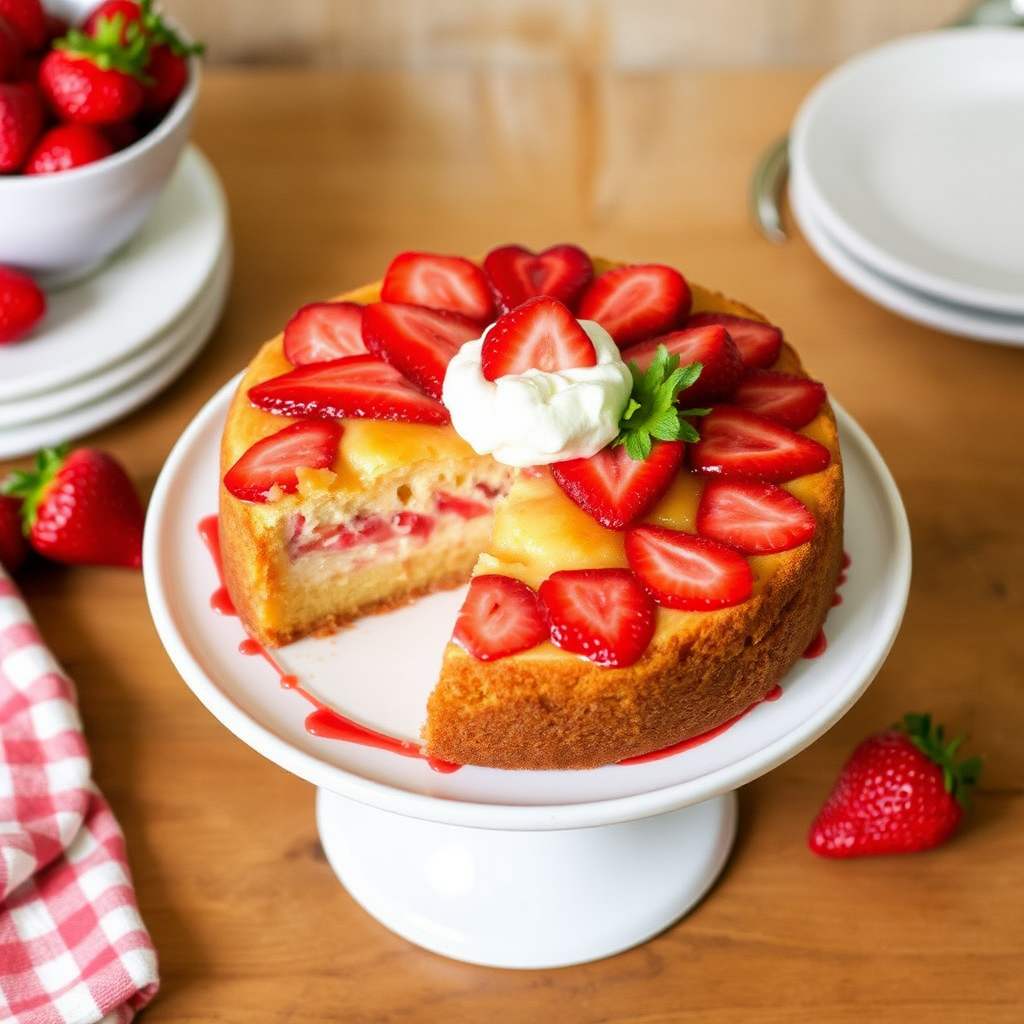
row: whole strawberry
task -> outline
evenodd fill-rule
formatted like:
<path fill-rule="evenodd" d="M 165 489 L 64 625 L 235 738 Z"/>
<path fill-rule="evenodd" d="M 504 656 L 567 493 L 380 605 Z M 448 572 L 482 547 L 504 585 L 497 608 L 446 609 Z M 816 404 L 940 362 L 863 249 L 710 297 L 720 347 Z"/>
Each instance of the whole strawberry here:
<path fill-rule="evenodd" d="M 189 72 L 187 60 L 189 55 L 203 53 L 203 44 L 187 44 L 154 7 L 152 0 L 103 0 L 89 15 L 81 29 L 89 36 L 99 37 L 106 33 L 116 32 L 123 46 L 130 46 L 140 35 L 146 42 L 149 51 L 142 71 L 145 93 L 142 108 L 143 115 L 160 116 L 169 109 L 186 84 Z"/>
<path fill-rule="evenodd" d="M 44 449 L 37 455 L 35 471 L 14 471 L 0 487 L 0 492 L 23 499 L 23 525 L 31 546 L 40 554 L 52 560 L 70 564 L 112 565 L 136 568 L 140 567 L 144 511 L 131 480 L 122 465 L 106 452 L 87 447 L 70 451 L 67 446 Z"/>
<path fill-rule="evenodd" d="M 43 99 L 35 84 L 28 82 L 0 82 L 0 174 L 16 173 L 21 170 L 44 127 L 46 114 Z"/>
<path fill-rule="evenodd" d="M 134 32 L 127 43 L 122 41 L 119 22 L 102 22 L 102 31 L 92 35 L 73 29 L 55 42 L 40 63 L 38 81 L 45 98 L 59 120 L 98 125 L 114 124 L 134 118 L 141 109 L 144 98 L 144 68 L 149 58 L 149 42 L 140 32 Z"/>
<path fill-rule="evenodd" d="M 78 123 L 56 124 L 44 132 L 26 160 L 23 174 L 30 175 L 57 173 L 92 163 L 114 153 L 114 147 L 106 136 L 98 129 L 90 125 Z"/>
<path fill-rule="evenodd" d="M 24 60 L 23 47 L 20 38 L 11 24 L 6 17 L 0 14 L 0 82 L 14 81 L 18 79 L 21 74 Z"/>
<path fill-rule="evenodd" d="M 907 714 L 902 722 L 861 742 L 842 768 L 833 789 L 813 823 L 808 837 L 811 851 L 832 858 L 921 851 L 949 841 L 960 824 L 970 789 L 980 777 L 983 762 L 977 757 L 957 763 L 956 754 L 964 737 L 946 741 L 942 726 L 932 726 L 930 715 Z"/>
<path fill-rule="evenodd" d="M 38 53 L 44 48 L 48 37 L 48 26 L 47 15 L 41 0 L 0 0 L 0 16 L 4 17 L 17 36 L 25 53 Z"/>
<path fill-rule="evenodd" d="M 29 555 L 29 548 L 22 531 L 21 500 L 12 496 L 0 494 L 0 566 L 10 574 L 17 572 Z"/>
<path fill-rule="evenodd" d="M 24 338 L 39 322 L 45 314 L 47 306 L 45 294 L 37 283 L 29 276 L 11 268 L 0 266 L 0 345 Z"/>

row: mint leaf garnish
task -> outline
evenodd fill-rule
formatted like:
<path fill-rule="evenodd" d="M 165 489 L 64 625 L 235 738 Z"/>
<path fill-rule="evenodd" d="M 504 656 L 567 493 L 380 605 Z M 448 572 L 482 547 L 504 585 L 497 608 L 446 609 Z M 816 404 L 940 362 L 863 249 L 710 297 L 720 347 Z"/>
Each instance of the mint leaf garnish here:
<path fill-rule="evenodd" d="M 681 367 L 678 355 L 671 355 L 664 345 L 659 345 L 653 358 L 646 371 L 642 371 L 636 362 L 631 360 L 628 366 L 633 379 L 631 395 L 619 422 L 619 433 L 612 445 L 624 444 L 630 458 L 640 462 L 649 456 L 655 440 L 695 442 L 700 436 L 687 418 L 706 415 L 710 410 L 706 408 L 680 409 L 677 402 L 679 394 L 694 383 L 702 372 L 703 364 L 696 362 Z"/>

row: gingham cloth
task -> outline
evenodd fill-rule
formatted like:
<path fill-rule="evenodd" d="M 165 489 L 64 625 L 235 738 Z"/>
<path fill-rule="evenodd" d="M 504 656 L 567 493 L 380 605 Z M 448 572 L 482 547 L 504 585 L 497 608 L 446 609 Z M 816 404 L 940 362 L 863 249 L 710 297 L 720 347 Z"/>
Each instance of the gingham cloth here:
<path fill-rule="evenodd" d="M 0 1021 L 22 1024 L 126 1024 L 155 995 L 159 980 L 153 943 L 140 916 L 129 872 L 123 835 L 111 809 L 92 781 L 90 760 L 76 704 L 75 689 L 43 641 L 16 586 L 0 567 Z"/>

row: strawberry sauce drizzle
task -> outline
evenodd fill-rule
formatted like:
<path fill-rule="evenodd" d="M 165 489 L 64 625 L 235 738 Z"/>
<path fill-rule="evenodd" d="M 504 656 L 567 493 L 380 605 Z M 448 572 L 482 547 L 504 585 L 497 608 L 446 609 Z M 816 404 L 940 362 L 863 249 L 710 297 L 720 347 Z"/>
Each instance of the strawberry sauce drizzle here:
<path fill-rule="evenodd" d="M 416 744 L 380 733 L 349 719 L 319 702 L 299 685 L 299 680 L 294 674 L 286 673 L 266 647 L 251 637 L 245 637 L 237 648 L 242 655 L 261 657 L 277 674 L 282 687 L 296 692 L 314 706 L 315 710 L 309 713 L 305 720 L 305 729 L 312 735 L 323 738 L 340 740 L 389 751 L 404 756 L 425 760 L 432 769 L 440 773 L 452 773 L 461 766 L 429 756 Z M 211 598 L 211 607 L 221 614 L 232 615 L 236 613 L 223 581 L 216 514 L 200 520 L 199 533 L 214 562 L 220 583 Z"/>
<path fill-rule="evenodd" d="M 302 688 L 296 676 L 285 672 L 265 647 L 253 638 L 247 637 L 239 643 L 238 651 L 245 656 L 261 656 L 278 675 L 282 687 L 296 692 L 316 708 L 305 718 L 305 729 L 313 736 L 359 744 L 426 761 L 434 771 L 444 774 L 453 773 L 463 766 L 429 756 L 416 744 L 380 733 L 349 719 L 318 701 Z M 764 698 L 720 725 L 697 736 L 649 753 L 620 760 L 617 765 L 641 764 L 660 760 L 694 748 L 721 735 L 762 703 L 774 702 L 783 696 L 782 686 L 776 685 Z M 221 614 L 231 616 L 237 614 L 223 581 L 217 515 L 212 514 L 200 520 L 198 531 L 213 561 L 220 581 L 210 600 L 211 609 Z M 804 653 L 804 658 L 818 658 L 828 646 L 823 628 Z M 851 557 L 846 553 L 837 586 L 845 583 Z M 842 602 L 838 590 L 832 603 L 833 607 Z"/>

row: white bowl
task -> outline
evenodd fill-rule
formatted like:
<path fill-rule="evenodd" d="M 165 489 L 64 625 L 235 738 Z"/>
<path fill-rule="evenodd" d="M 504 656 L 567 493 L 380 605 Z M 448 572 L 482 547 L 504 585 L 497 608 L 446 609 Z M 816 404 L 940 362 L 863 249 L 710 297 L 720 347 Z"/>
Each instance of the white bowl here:
<path fill-rule="evenodd" d="M 199 89 L 200 67 L 197 57 L 189 58 L 189 83 L 159 124 L 136 142 L 102 160 L 67 171 L 43 175 L 13 175 L 0 177 L 0 263 L 24 270 L 49 289 L 83 278 L 134 236 L 148 217 L 175 169 L 189 138 Z M 47 9 L 75 21 L 96 4 L 83 2 L 47 3 Z"/>

